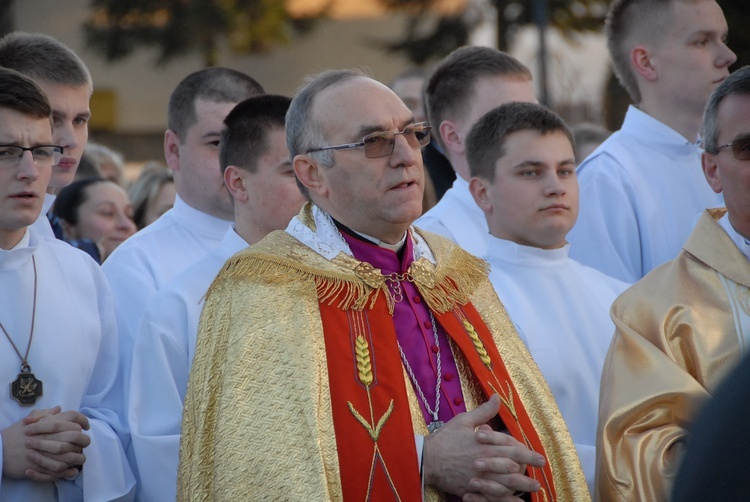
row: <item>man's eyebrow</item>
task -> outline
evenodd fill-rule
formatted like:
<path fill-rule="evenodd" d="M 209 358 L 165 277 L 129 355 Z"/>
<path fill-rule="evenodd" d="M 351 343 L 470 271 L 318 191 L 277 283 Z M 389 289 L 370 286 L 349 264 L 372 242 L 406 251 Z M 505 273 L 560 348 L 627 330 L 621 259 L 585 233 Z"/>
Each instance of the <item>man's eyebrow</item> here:
<path fill-rule="evenodd" d="M 357 141 L 361 140 L 363 137 L 369 134 L 385 131 L 386 129 L 385 127 L 377 125 L 362 125 L 355 135 L 354 140 Z"/>
<path fill-rule="evenodd" d="M 534 159 L 533 158 L 524 160 L 513 166 L 513 169 L 520 170 L 526 168 L 533 167 L 537 167 L 545 165 L 545 161 Z M 568 158 L 559 161 L 555 165 L 556 167 L 570 165 L 575 165 L 575 162 L 573 158 Z"/>
<path fill-rule="evenodd" d="M 365 136 L 372 133 L 381 132 L 389 130 L 387 126 L 381 125 L 365 125 L 361 127 L 357 133 L 354 140 L 359 141 Z M 399 130 L 403 130 L 403 128 L 413 123 L 414 123 L 415 118 L 412 116 L 402 122 L 399 126 Z"/>
<path fill-rule="evenodd" d="M 221 135 L 221 131 L 208 131 L 201 136 L 201 138 L 206 139 L 212 139 L 216 137 L 220 137 Z"/>
<path fill-rule="evenodd" d="M 69 116 L 67 112 L 57 109 L 53 109 L 51 115 L 57 118 L 65 118 Z M 73 114 L 74 118 L 80 118 L 89 119 L 92 115 L 90 111 L 82 112 L 74 115 Z"/>
<path fill-rule="evenodd" d="M 533 159 L 526 159 L 513 166 L 513 169 L 518 170 L 530 167 L 538 167 L 538 166 L 543 164 L 543 162 L 539 160 Z"/>

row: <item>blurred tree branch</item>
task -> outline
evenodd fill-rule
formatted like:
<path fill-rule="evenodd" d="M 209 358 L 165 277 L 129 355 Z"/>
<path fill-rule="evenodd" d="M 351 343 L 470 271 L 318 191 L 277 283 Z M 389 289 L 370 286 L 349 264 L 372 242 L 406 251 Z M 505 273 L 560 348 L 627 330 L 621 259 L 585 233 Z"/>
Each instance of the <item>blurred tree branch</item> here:
<path fill-rule="evenodd" d="M 164 64 L 172 59 L 196 52 L 200 52 L 206 67 L 218 64 L 219 42 L 224 40 L 231 49 L 239 53 L 255 53 L 267 51 L 274 45 L 289 43 L 290 32 L 305 33 L 311 29 L 316 19 L 326 14 L 328 5 L 313 16 L 301 19 L 292 17 L 287 11 L 284 2 L 276 0 L 91 0 L 91 13 L 84 24 L 87 45 L 111 62 L 119 61 L 143 46 L 158 48 L 157 64 Z"/>
<path fill-rule="evenodd" d="M 381 42 L 387 50 L 398 53 L 403 53 L 413 64 L 421 65 L 429 60 L 442 58 L 454 49 L 469 42 L 470 33 L 482 20 L 488 6 L 494 7 L 497 14 L 497 48 L 507 51 L 515 30 L 521 26 L 534 23 L 533 0 L 466 0 L 463 8 L 459 13 L 441 14 L 437 16 L 426 16 L 426 12 L 439 12 L 440 0 L 380 0 L 381 4 L 389 10 L 405 13 L 409 18 L 404 35 L 400 40 Z M 601 30 L 610 0 L 549 0 L 549 13 L 547 17 L 551 27 L 555 27 L 565 34 L 577 31 L 592 30 Z"/>

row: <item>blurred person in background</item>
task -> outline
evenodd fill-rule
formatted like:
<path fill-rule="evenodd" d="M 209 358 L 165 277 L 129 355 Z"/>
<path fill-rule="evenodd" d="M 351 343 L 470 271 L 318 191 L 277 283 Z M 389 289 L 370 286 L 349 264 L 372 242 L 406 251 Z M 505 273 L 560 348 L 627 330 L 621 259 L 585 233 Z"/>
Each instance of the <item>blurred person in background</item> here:
<path fill-rule="evenodd" d="M 160 162 L 153 161 L 146 164 L 138 177 L 129 189 L 129 196 L 133 209 L 133 218 L 139 230 L 156 221 L 160 216 L 173 207 L 176 195 L 173 172 Z"/>
<path fill-rule="evenodd" d="M 410 68 L 396 76 L 388 86 L 403 102 L 411 111 L 414 115 L 415 122 L 422 122 L 427 121 L 427 116 L 424 104 L 423 91 L 424 85 L 427 77 L 424 71 L 418 68 Z"/>
<path fill-rule="evenodd" d="M 95 161 L 88 155 L 84 152 L 80 160 L 74 177 L 74 181 L 90 178 L 101 178 L 102 176 L 100 171 Z"/>
<path fill-rule="evenodd" d="M 389 87 L 413 113 L 415 121 L 419 122 L 423 122 L 427 121 L 427 116 L 424 104 L 424 86 L 426 79 L 426 74 L 421 68 L 410 68 L 399 74 L 390 82 Z M 437 202 L 438 198 L 433 180 L 433 176 L 440 176 L 440 173 L 433 173 L 425 163 L 425 186 L 423 198 L 423 206 L 422 211 L 425 212 L 434 206 Z M 448 164 L 449 176 L 453 174 L 452 170 Z M 449 186 L 449 183 L 441 192 L 441 196 Z"/>
<path fill-rule="evenodd" d="M 62 226 L 65 240 L 89 253 L 98 263 L 102 263 L 121 243 L 136 232 L 136 226 L 133 220 L 133 209 L 126 193 L 122 187 L 112 181 L 102 178 L 88 178 L 74 182 L 61 191 L 53 208 L 53 214 L 58 217 Z"/>
<path fill-rule="evenodd" d="M 101 144 L 89 142 L 85 148 L 84 155 L 88 157 L 93 161 L 103 178 L 113 182 L 121 186 L 125 186 L 125 168 L 123 155 L 121 153 Z"/>
<path fill-rule="evenodd" d="M 583 122 L 571 127 L 572 134 L 575 141 L 575 160 L 580 164 L 584 160 L 602 143 L 613 133 L 601 125 L 588 122 Z"/>

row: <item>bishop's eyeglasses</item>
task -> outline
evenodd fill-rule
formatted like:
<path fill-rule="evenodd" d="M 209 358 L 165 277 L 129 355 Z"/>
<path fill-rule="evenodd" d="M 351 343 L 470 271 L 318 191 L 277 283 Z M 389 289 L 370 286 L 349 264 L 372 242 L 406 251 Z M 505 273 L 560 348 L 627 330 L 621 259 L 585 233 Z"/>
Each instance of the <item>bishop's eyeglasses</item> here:
<path fill-rule="evenodd" d="M 31 147 L 24 147 L 16 145 L 0 145 L 0 167 L 10 168 L 18 165 L 26 151 L 30 151 L 32 155 L 33 159 L 36 164 L 44 164 L 48 163 L 52 165 L 58 164 L 63 152 L 63 147 L 54 145 L 42 145 Z"/>
<path fill-rule="evenodd" d="M 414 149 L 426 146 L 430 141 L 430 136 L 431 126 L 426 122 L 421 122 L 408 125 L 400 132 L 383 131 L 369 134 L 363 137 L 361 142 L 315 148 L 308 150 L 307 153 L 329 150 L 339 150 L 363 147 L 366 158 L 378 158 L 385 157 L 393 153 L 395 146 L 395 140 L 397 135 L 403 135 L 409 145 Z"/>
<path fill-rule="evenodd" d="M 731 148 L 735 159 L 740 160 L 750 160 L 750 136 L 743 136 L 741 137 L 735 138 L 732 142 L 718 147 L 717 150 L 720 151 Z"/>

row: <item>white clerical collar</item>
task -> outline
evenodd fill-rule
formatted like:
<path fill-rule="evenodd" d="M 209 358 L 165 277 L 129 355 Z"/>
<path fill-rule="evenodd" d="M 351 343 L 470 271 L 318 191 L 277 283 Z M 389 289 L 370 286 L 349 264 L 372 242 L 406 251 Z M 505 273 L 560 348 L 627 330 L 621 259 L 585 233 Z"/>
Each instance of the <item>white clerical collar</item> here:
<path fill-rule="evenodd" d="M 738 248 L 749 261 L 750 259 L 750 242 L 735 230 L 729 219 L 729 214 L 728 212 L 719 219 L 718 223 L 727 233 Z"/>
<path fill-rule="evenodd" d="M 333 260 L 340 252 L 353 257 L 354 255 L 330 216 L 316 205 L 309 202 L 304 205 L 299 214 L 291 220 L 285 231 L 326 259 Z M 424 258 L 436 265 L 436 261 L 429 247 L 416 232 L 411 232 L 414 246 L 414 259 Z M 312 216 L 311 227 L 304 223 L 303 219 L 307 219 L 304 215 Z M 372 239 L 372 237 L 364 236 L 366 238 Z"/>
<path fill-rule="evenodd" d="M 173 207 L 169 212 L 172 216 L 180 225 L 189 229 L 191 233 L 201 235 L 216 240 L 221 240 L 231 225 L 231 221 L 221 219 L 192 207 L 177 195 Z"/>
<path fill-rule="evenodd" d="M 649 144 L 657 143 L 663 146 L 676 149 L 687 147 L 695 148 L 696 150 L 700 150 L 700 143 L 697 138 L 690 139 L 685 137 L 674 129 L 634 105 L 630 105 L 628 109 L 621 129 L 625 129 L 629 135 L 635 136 Z"/>
<path fill-rule="evenodd" d="M 27 227 L 20 241 L 12 248 L 8 251 L 11 251 L 19 249 L 26 248 L 30 246 L 30 233 L 28 227 Z"/>
<path fill-rule="evenodd" d="M 407 237 L 407 232 L 404 232 L 404 234 L 400 241 L 395 244 L 389 244 L 372 236 L 350 229 L 350 230 L 358 235 L 382 248 L 388 249 L 392 251 L 397 252 L 401 249 L 405 242 Z"/>
<path fill-rule="evenodd" d="M 4 250 L 0 249 L 0 271 L 16 270 L 28 264 L 31 257 L 36 251 L 40 240 L 38 236 L 28 227 L 26 231 L 18 243 L 12 248 L 8 250 Z"/>
<path fill-rule="evenodd" d="M 566 264 L 569 259 L 569 254 L 570 244 L 566 243 L 563 247 L 551 249 L 544 249 L 536 247 L 523 245 L 509 240 L 496 237 L 487 233 L 487 249 L 486 258 L 490 260 L 496 259 L 520 265 L 543 266 L 557 266 Z"/>
<path fill-rule="evenodd" d="M 41 213 L 42 215 L 46 215 L 49 211 L 54 203 L 56 199 L 56 195 L 47 193 L 46 192 L 44 197 L 43 204 L 43 208 Z"/>

